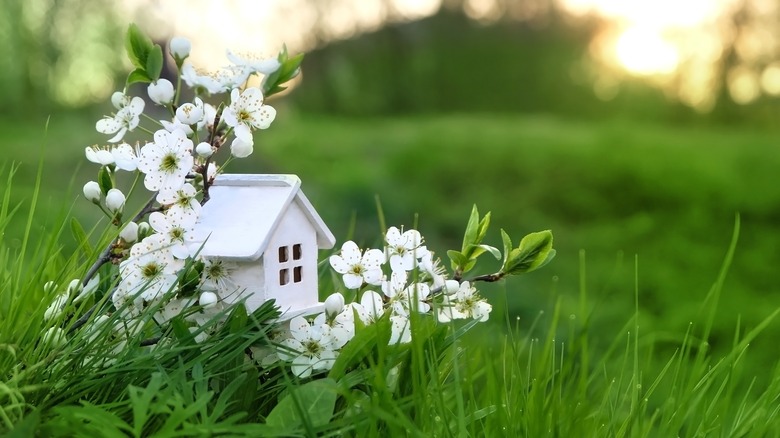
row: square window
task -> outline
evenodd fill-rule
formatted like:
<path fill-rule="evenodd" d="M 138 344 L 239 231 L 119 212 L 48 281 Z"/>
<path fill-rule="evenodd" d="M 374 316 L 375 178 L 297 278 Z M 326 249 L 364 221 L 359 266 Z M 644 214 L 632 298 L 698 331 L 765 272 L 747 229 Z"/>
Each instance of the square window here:
<path fill-rule="evenodd" d="M 287 246 L 283 246 L 278 248 L 278 260 L 280 263 L 287 262 L 289 257 L 288 252 L 288 248 Z"/>
<path fill-rule="evenodd" d="M 300 260 L 302 256 L 302 251 L 301 244 L 296 244 L 294 245 L 293 246 L 293 260 Z"/>
<path fill-rule="evenodd" d="M 298 266 L 294 268 L 293 273 L 293 280 L 296 284 L 297 283 L 301 282 L 302 274 L 302 266 Z"/>
<path fill-rule="evenodd" d="M 279 271 L 279 284 L 283 286 L 289 283 L 289 270 L 287 269 L 283 269 Z"/>

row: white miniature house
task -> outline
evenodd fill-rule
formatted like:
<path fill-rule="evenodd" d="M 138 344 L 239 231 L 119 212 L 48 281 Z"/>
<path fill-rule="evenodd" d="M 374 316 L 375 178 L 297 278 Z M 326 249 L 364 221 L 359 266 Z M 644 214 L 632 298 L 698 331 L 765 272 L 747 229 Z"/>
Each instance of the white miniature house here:
<path fill-rule="evenodd" d="M 252 312 L 268 299 L 275 299 L 282 313 L 281 319 L 288 319 L 297 315 L 318 313 L 324 308 L 318 297 L 318 249 L 331 249 L 336 242 L 333 235 L 300 189 L 301 180 L 294 175 L 224 174 L 218 176 L 209 190 L 210 200 L 203 206 L 196 228 L 198 234 L 206 238 L 199 254 L 212 259 L 220 259 L 233 268 L 229 278 L 236 290 L 222 298 L 229 303 L 245 300 L 247 311 Z"/>

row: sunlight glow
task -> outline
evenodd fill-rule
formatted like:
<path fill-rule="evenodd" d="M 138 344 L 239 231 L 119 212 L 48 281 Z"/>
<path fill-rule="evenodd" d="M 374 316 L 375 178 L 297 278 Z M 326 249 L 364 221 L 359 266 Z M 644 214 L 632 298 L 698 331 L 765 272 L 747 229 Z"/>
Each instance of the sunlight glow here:
<path fill-rule="evenodd" d="M 615 52 L 617 59 L 624 68 L 633 73 L 640 74 L 668 74 L 675 71 L 679 62 L 679 56 L 675 45 L 664 39 L 662 35 L 653 29 L 637 27 L 631 27 L 619 36 L 615 44 Z"/>

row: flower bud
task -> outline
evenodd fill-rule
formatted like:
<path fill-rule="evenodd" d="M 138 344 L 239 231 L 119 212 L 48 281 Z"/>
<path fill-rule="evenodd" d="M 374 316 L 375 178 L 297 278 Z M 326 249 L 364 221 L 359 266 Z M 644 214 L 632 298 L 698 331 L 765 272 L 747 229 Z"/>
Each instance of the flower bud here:
<path fill-rule="evenodd" d="M 327 297 L 324 304 L 325 306 L 325 311 L 328 316 L 333 316 L 343 311 L 345 305 L 345 301 L 343 295 L 337 292 Z"/>
<path fill-rule="evenodd" d="M 170 53 L 177 61 L 177 63 L 184 60 L 189 56 L 191 49 L 191 42 L 187 38 L 181 37 L 175 37 L 171 39 L 169 45 Z"/>
<path fill-rule="evenodd" d="M 196 149 L 196 153 L 200 156 L 205 158 L 211 156 L 214 152 L 212 147 L 209 143 L 205 142 L 202 142 L 197 145 Z"/>
<path fill-rule="evenodd" d="M 150 225 L 146 222 L 142 222 L 138 224 L 138 238 L 141 240 L 146 237 L 148 237 L 151 233 L 151 229 Z"/>
<path fill-rule="evenodd" d="M 100 187 L 98 183 L 94 181 L 89 181 L 84 185 L 83 189 L 83 193 L 86 199 L 96 204 L 100 203 L 101 195 L 101 191 Z"/>
<path fill-rule="evenodd" d="M 122 91 L 117 91 L 112 94 L 111 99 L 112 105 L 117 109 L 121 109 L 129 104 L 130 100 L 128 96 L 126 96 Z"/>
<path fill-rule="evenodd" d="M 173 101 L 175 93 L 174 88 L 172 83 L 166 79 L 162 78 L 148 85 L 147 93 L 152 101 L 159 105 L 168 105 Z"/>
<path fill-rule="evenodd" d="M 237 158 L 244 158 L 249 156 L 253 151 L 253 143 L 244 141 L 236 137 L 231 144 L 231 154 Z"/>
<path fill-rule="evenodd" d="M 131 221 L 127 223 L 120 233 L 119 237 L 128 243 L 134 243 L 138 238 L 138 231 L 139 227 L 137 223 Z"/>
<path fill-rule="evenodd" d="M 56 327 L 51 327 L 43 334 L 42 339 L 43 343 L 48 345 L 54 348 L 62 347 L 65 343 L 67 338 L 65 332 L 62 328 Z"/>
<path fill-rule="evenodd" d="M 122 210 L 126 200 L 125 195 L 118 189 L 114 188 L 109 190 L 106 196 L 105 204 L 109 211 L 116 213 Z"/>
<path fill-rule="evenodd" d="M 208 291 L 201 293 L 199 300 L 199 304 L 204 307 L 208 307 L 212 306 L 218 302 L 218 296 L 213 292 Z"/>
<path fill-rule="evenodd" d="M 44 314 L 44 320 L 48 321 L 60 315 L 68 301 L 68 292 L 63 292 L 56 297 L 49 306 L 46 310 Z"/>
<path fill-rule="evenodd" d="M 185 103 L 178 108 L 176 112 L 176 118 L 184 124 L 189 125 L 197 124 L 203 117 L 203 111 L 202 106 L 198 106 L 192 103 Z"/>
<path fill-rule="evenodd" d="M 43 288 L 44 292 L 46 295 L 50 294 L 54 292 L 58 286 L 54 281 L 49 281 L 44 284 Z"/>
<path fill-rule="evenodd" d="M 66 290 L 66 292 L 69 296 L 71 294 L 80 292 L 82 286 L 81 284 L 81 280 L 79 279 L 73 279 L 69 284 Z"/>

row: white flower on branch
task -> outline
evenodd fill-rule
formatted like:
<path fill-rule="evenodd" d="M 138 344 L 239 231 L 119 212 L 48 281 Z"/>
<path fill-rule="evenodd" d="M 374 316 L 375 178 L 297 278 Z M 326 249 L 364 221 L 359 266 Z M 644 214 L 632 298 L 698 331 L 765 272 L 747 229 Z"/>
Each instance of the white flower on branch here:
<path fill-rule="evenodd" d="M 168 206 L 167 215 L 181 217 L 182 219 L 186 218 L 197 219 L 202 207 L 196 196 L 198 191 L 189 183 L 184 183 L 181 187 L 174 189 L 167 188 L 160 191 L 157 195 L 156 199 L 159 204 Z"/>
<path fill-rule="evenodd" d="M 382 275 L 381 266 L 384 261 L 384 255 L 380 250 L 374 249 L 367 250 L 363 255 L 355 242 L 348 241 L 343 244 L 339 255 L 332 255 L 329 260 L 331 265 L 336 272 L 343 275 L 345 286 L 349 289 L 356 289 L 361 287 L 364 282 L 369 284 L 376 285 L 381 284 Z"/>
<path fill-rule="evenodd" d="M 121 108 L 117 112 L 114 116 L 107 116 L 96 122 L 96 130 L 101 133 L 106 134 L 116 134 L 108 142 L 112 143 L 121 141 L 127 131 L 131 131 L 137 127 L 140 121 L 140 115 L 143 111 L 145 104 L 143 99 L 136 96 L 131 99 L 126 105 L 122 106 L 123 100 L 119 100 Z"/>
<path fill-rule="evenodd" d="M 328 325 L 320 324 L 311 325 L 305 318 L 299 316 L 290 320 L 290 333 L 292 337 L 281 342 L 281 348 L 278 355 L 284 360 L 292 361 L 292 370 L 295 375 L 302 378 L 310 376 L 313 371 L 331 369 L 337 357 L 337 350 L 343 346 L 348 340 L 348 335 L 345 331 L 333 329 Z"/>
<path fill-rule="evenodd" d="M 437 313 L 438 322 L 448 322 L 455 319 L 463 319 L 472 318 L 481 322 L 487 321 L 492 310 L 492 306 L 483 298 L 479 296 L 475 288 L 471 286 L 468 281 L 464 281 L 454 294 L 445 295 L 443 302 Z"/>
<path fill-rule="evenodd" d="M 159 130 L 154 133 L 154 142 L 145 144 L 141 149 L 138 165 L 138 169 L 145 174 L 144 185 L 149 191 L 172 190 L 177 190 L 183 186 L 186 176 L 192 169 L 194 162 L 192 154 L 193 142 L 187 138 L 183 131 L 177 130 L 170 132 L 163 130 Z"/>
<path fill-rule="evenodd" d="M 196 97 L 192 103 L 185 103 L 178 107 L 176 111 L 176 117 L 182 124 L 189 125 L 196 125 L 203 119 L 204 113 L 204 106 L 203 102 L 200 98 Z"/>
<path fill-rule="evenodd" d="M 85 147 L 85 155 L 88 161 L 104 166 L 109 165 L 114 163 L 114 157 L 110 150 L 106 147 L 100 147 L 96 145 Z"/>
<path fill-rule="evenodd" d="M 184 261 L 175 259 L 171 251 L 169 242 L 166 238 L 158 234 L 153 234 L 133 246 L 130 251 L 130 257 L 120 264 L 120 275 L 122 279 L 115 293 L 133 296 L 139 293 L 141 298 L 147 302 L 154 300 L 172 288 L 177 280 L 176 274 L 184 265 Z"/>
<path fill-rule="evenodd" d="M 252 134 L 253 129 L 267 129 L 273 121 L 276 115 L 276 111 L 273 107 L 263 104 L 263 97 L 262 92 L 259 88 L 251 87 L 241 92 L 237 89 L 233 89 L 231 93 L 231 105 L 226 108 L 223 113 L 223 119 L 227 125 L 233 127 L 236 137 L 245 142 L 253 143 Z"/>
<path fill-rule="evenodd" d="M 123 143 L 111 149 L 111 152 L 116 168 L 131 172 L 137 170 L 137 145 L 135 149 L 127 143 Z"/>
<path fill-rule="evenodd" d="M 192 64 L 188 63 L 182 67 L 181 74 L 182 79 L 186 82 L 188 86 L 195 89 L 199 88 L 203 88 L 210 94 L 215 94 L 223 92 L 227 90 L 220 82 L 215 79 L 213 75 L 201 70 L 196 70 Z"/>
<path fill-rule="evenodd" d="M 187 137 L 191 136 L 194 132 L 190 126 L 182 123 L 175 115 L 172 120 L 173 121 L 161 120 L 160 119 L 160 123 L 164 126 L 162 127 L 169 132 L 173 132 L 177 130 L 182 130 Z"/>
<path fill-rule="evenodd" d="M 250 73 L 259 73 L 264 75 L 268 75 L 275 72 L 281 65 L 277 58 L 273 57 L 266 58 L 250 53 L 237 53 L 228 49 L 226 54 L 229 61 L 239 67 L 246 68 Z"/>
<path fill-rule="evenodd" d="M 410 271 L 416 267 L 418 259 L 426 255 L 429 251 L 423 246 L 421 246 L 423 240 L 419 232 L 413 229 L 407 231 L 402 234 L 397 227 L 390 227 L 385 236 L 387 256 L 393 271 Z"/>
<path fill-rule="evenodd" d="M 166 241 L 173 256 L 179 259 L 184 259 L 194 256 L 198 248 L 194 246 L 195 220 L 196 218 L 192 216 L 184 216 L 165 214 L 158 212 L 152 212 L 149 217 L 149 222 L 152 228 Z"/>

